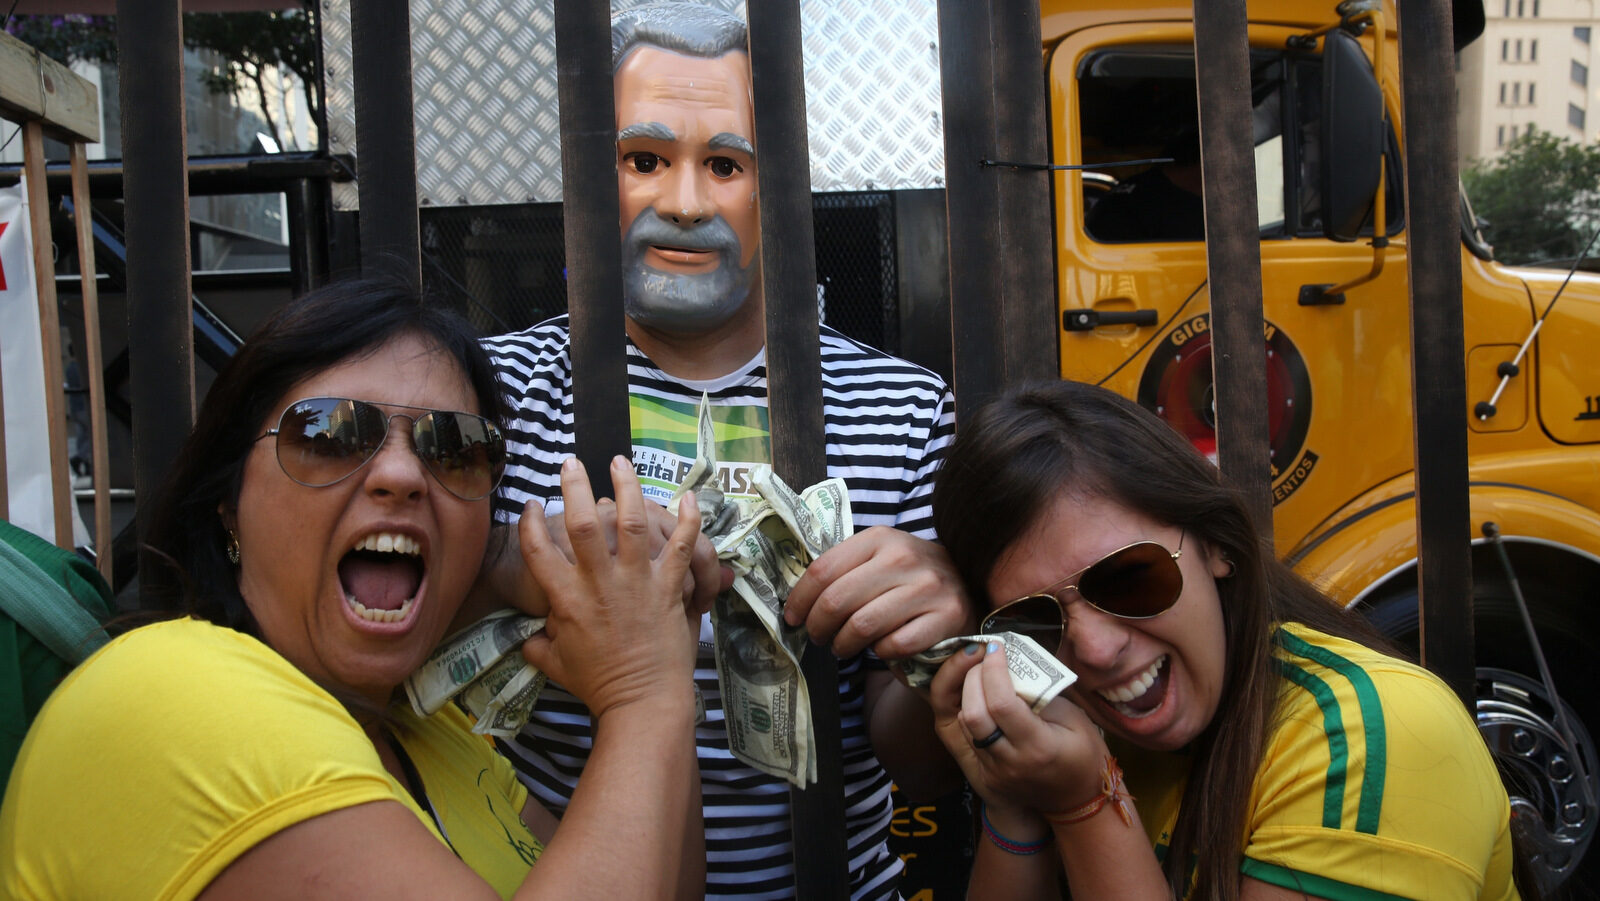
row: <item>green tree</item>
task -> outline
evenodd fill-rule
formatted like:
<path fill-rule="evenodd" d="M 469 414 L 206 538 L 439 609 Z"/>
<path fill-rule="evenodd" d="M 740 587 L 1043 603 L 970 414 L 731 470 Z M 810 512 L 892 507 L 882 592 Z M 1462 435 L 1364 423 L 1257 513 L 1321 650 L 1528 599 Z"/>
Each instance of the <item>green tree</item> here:
<path fill-rule="evenodd" d="M 312 121 L 321 122 L 321 79 L 317 68 L 319 56 L 311 17 L 314 0 L 301 0 L 301 9 L 232 13 L 186 13 L 183 17 L 184 42 L 187 48 L 214 52 L 222 62 L 200 79 L 210 92 L 237 97 L 242 90 L 253 89 L 269 128 L 278 135 L 265 81 L 268 70 L 274 66 L 292 72 L 300 82 Z M 77 60 L 114 64 L 116 60 L 115 17 L 78 15 L 27 15 L 9 17 L 4 30 L 65 65 Z"/>
<path fill-rule="evenodd" d="M 1473 161 L 1461 175 L 1476 214 L 1489 223 L 1483 234 L 1494 247 L 1497 258 L 1510 263 L 1529 263 L 1577 256 L 1600 221 L 1600 145 L 1585 145 L 1536 130 L 1515 139 L 1497 159 Z"/>

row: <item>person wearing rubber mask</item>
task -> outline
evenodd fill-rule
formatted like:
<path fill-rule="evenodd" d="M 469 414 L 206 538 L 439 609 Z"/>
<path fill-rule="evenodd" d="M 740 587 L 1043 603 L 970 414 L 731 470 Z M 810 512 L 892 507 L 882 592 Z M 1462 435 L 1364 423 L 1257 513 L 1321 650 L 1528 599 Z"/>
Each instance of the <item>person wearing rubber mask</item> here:
<path fill-rule="evenodd" d="M 752 467 L 770 461 L 757 165 L 746 29 L 742 20 L 701 6 L 667 2 L 628 9 L 613 17 L 617 146 L 633 461 L 646 495 L 664 503 L 695 459 L 697 408 L 703 392 L 710 399 L 722 486 L 729 496 L 755 496 L 748 479 Z M 973 611 L 942 548 L 932 541 L 929 504 L 934 473 L 953 432 L 953 400 L 936 374 L 821 328 L 828 475 L 847 481 L 856 533 L 815 561 L 788 597 L 784 616 L 839 656 L 843 746 L 818 752 L 843 755 L 852 892 L 856 898 L 894 897 L 901 864 L 885 844 L 891 816 L 890 775 L 911 795 L 933 795 L 956 785 L 959 775 L 934 738 L 929 708 L 881 667 L 881 660 L 904 656 L 973 627 Z M 713 657 L 714 637 L 709 618 L 702 622 L 696 679 L 708 708 L 698 736 L 708 856 L 706 894 L 712 896 L 791 897 L 794 891 L 788 784 L 734 760 L 728 749 Z M 495 511 L 510 521 L 532 500 L 559 511 L 558 466 L 573 450 L 568 322 L 562 317 L 486 342 L 514 406 L 507 430 L 511 460 Z M 536 795 L 558 809 L 574 789 L 590 738 L 584 707 L 560 691 L 550 691 L 519 738 L 502 745 Z M 714 561 L 696 559 L 694 591 L 706 605 L 720 586 Z"/>

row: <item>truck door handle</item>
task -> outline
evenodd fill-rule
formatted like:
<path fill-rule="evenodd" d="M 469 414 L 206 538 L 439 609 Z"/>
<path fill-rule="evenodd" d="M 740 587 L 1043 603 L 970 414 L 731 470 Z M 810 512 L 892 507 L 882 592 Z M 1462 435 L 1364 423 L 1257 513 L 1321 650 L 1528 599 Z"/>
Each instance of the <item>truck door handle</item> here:
<path fill-rule="evenodd" d="M 1067 331 L 1089 331 L 1099 326 L 1114 325 L 1134 325 L 1140 327 L 1155 326 L 1158 320 L 1158 312 L 1154 309 L 1140 309 L 1129 311 L 1100 311 L 1086 310 L 1065 310 L 1062 315 L 1062 328 Z"/>

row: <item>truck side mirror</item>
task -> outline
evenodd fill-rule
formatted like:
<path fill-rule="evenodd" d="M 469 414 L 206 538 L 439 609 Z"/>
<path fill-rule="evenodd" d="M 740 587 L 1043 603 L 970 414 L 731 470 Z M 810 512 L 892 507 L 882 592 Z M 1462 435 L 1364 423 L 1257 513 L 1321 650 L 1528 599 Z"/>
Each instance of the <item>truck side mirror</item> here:
<path fill-rule="evenodd" d="M 1383 98 L 1370 64 L 1356 39 L 1342 29 L 1334 29 L 1325 36 L 1322 69 L 1321 158 L 1323 229 L 1326 238 L 1344 242 L 1355 241 L 1373 207 L 1380 185 L 1382 156 L 1384 151 Z"/>

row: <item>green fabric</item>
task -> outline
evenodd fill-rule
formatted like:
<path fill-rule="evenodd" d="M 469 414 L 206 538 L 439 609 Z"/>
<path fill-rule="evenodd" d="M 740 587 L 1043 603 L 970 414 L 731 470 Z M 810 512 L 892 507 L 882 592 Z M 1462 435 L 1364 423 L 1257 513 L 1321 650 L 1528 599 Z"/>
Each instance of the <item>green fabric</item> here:
<path fill-rule="evenodd" d="M 1363 722 L 1363 731 L 1366 741 L 1361 795 L 1355 831 L 1377 835 L 1386 776 L 1386 729 L 1382 706 L 1375 686 L 1370 676 L 1360 666 L 1328 649 L 1314 646 L 1280 628 L 1277 642 L 1288 652 L 1316 662 L 1344 676 L 1355 691 Z"/>
<path fill-rule="evenodd" d="M 1325 681 L 1299 667 L 1280 659 L 1274 661 L 1281 675 L 1310 693 L 1316 701 L 1324 717 L 1324 727 L 1329 743 L 1330 764 L 1326 775 L 1322 826 L 1336 830 L 1341 827 L 1343 798 L 1348 760 L 1347 742 L 1338 701 Z"/>
<path fill-rule="evenodd" d="M 1244 875 L 1259 881 L 1314 897 L 1328 899 L 1332 901 L 1410 901 L 1401 896 L 1351 885 L 1321 876 L 1299 872 L 1285 867 L 1245 858 L 1241 865 L 1241 871 Z"/>
<path fill-rule="evenodd" d="M 5 612 L 0 611 L 0 795 L 31 721 L 61 678 L 72 668 L 73 662 L 62 658 Z M 0 519 L 0 542 L 4 542 L 61 586 L 81 608 L 99 622 L 110 616 L 110 589 L 95 568 L 71 551 L 64 550 L 24 530 Z"/>

